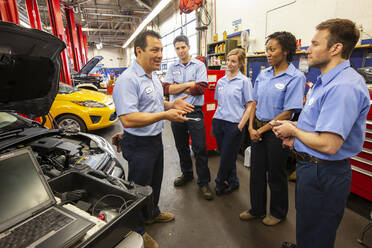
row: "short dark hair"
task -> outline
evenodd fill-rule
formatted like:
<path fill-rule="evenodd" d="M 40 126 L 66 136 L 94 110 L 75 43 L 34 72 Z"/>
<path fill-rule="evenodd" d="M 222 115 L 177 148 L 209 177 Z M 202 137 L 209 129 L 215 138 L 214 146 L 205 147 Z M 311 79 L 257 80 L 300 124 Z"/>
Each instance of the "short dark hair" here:
<path fill-rule="evenodd" d="M 147 30 L 139 34 L 136 38 L 134 42 L 134 51 L 136 58 L 137 56 L 136 48 L 139 47 L 144 51 L 147 46 L 147 36 L 149 36 L 154 37 L 160 40 L 161 36 L 156 32 L 152 30 Z"/>
<path fill-rule="evenodd" d="M 353 50 L 359 39 L 360 33 L 355 24 L 355 23 L 350 20 L 346 19 L 334 18 L 336 19 L 330 19 L 323 22 L 317 25 L 316 28 L 318 30 L 328 30 L 330 34 L 327 45 L 328 49 L 332 46 L 337 43 L 341 43 L 343 46 L 341 57 L 345 59 L 349 59 Z"/>
<path fill-rule="evenodd" d="M 278 41 L 281 46 L 282 50 L 287 52 L 287 62 L 288 62 L 292 61 L 297 49 L 296 38 L 292 33 L 284 31 L 280 32 L 276 32 L 268 36 L 266 41 L 265 44 L 266 45 L 267 44 L 269 40 L 274 39 Z"/>
<path fill-rule="evenodd" d="M 189 40 L 187 36 L 183 35 L 180 35 L 178 36 L 174 39 L 173 44 L 175 46 L 177 42 L 185 42 L 186 45 L 189 46 Z"/>

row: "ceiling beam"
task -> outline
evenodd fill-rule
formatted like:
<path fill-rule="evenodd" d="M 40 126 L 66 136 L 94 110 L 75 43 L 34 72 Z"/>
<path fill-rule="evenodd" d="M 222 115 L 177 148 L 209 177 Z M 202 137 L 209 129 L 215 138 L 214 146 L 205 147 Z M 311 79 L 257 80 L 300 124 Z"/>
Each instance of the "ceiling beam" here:
<path fill-rule="evenodd" d="M 120 12 L 131 12 L 143 14 L 147 14 L 151 12 L 150 11 L 145 9 L 121 9 L 121 7 L 116 5 L 102 5 L 96 4 L 98 5 L 80 5 L 80 8 L 83 9 L 98 10 L 96 11 L 103 10 L 114 10 Z"/>
<path fill-rule="evenodd" d="M 114 14 L 98 13 L 90 13 L 84 12 L 81 14 L 88 15 L 100 16 L 107 17 L 112 17 L 129 18 L 134 18 L 141 19 L 141 17 L 137 16 L 130 15 Z"/>
<path fill-rule="evenodd" d="M 84 19 L 89 22 L 105 23 L 113 23 L 128 24 L 137 24 L 137 22 L 131 21 L 123 21 L 109 20 L 93 19 Z"/>
<path fill-rule="evenodd" d="M 135 0 L 139 5 L 146 8 L 150 11 L 152 11 L 152 8 L 145 3 L 141 0 Z"/>
<path fill-rule="evenodd" d="M 98 39 L 96 40 L 114 40 L 119 42 L 119 41 L 121 42 L 129 37 L 126 35 L 117 35 L 119 36 L 113 35 L 87 35 L 87 39 L 90 41 Z"/>
<path fill-rule="evenodd" d="M 121 33 L 128 33 L 132 31 L 129 29 L 124 29 L 120 30 L 119 28 L 119 30 L 115 29 L 108 29 L 92 28 L 82 28 L 82 31 L 89 32 L 104 32 Z"/>

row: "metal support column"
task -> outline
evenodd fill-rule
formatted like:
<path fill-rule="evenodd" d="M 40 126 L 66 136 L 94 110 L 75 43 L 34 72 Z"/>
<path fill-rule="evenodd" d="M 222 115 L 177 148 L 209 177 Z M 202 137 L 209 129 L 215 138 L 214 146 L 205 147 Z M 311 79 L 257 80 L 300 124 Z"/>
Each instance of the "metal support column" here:
<path fill-rule="evenodd" d="M 73 53 L 71 41 L 69 28 L 67 27 L 65 27 L 66 41 L 68 52 L 68 56 L 71 62 L 70 64 L 73 65 L 74 63 L 73 57 L 74 59 Z"/>
<path fill-rule="evenodd" d="M 77 27 L 77 31 L 79 43 L 79 47 L 82 60 L 81 58 L 81 62 L 82 61 L 87 61 L 87 58 L 84 46 L 84 40 L 82 30 L 81 24 L 80 26 L 79 24 L 75 27 Z M 83 63 L 85 64 L 87 62 Z"/>
<path fill-rule="evenodd" d="M 65 42 L 66 42 L 65 38 L 64 29 L 61 10 L 60 4 L 60 0 L 46 0 L 48 6 L 49 16 L 53 34 L 60 39 Z M 67 49 L 64 49 L 61 54 L 62 63 L 61 80 L 66 83 L 72 86 L 72 82 L 71 78 L 69 65 L 68 60 L 68 53 Z"/>
<path fill-rule="evenodd" d="M 25 0 L 26 5 L 29 19 L 31 28 L 42 30 L 41 22 L 38 8 L 37 1 L 38 0 Z"/>
<path fill-rule="evenodd" d="M 84 33 L 83 35 L 84 42 L 84 46 L 86 58 L 85 65 L 88 61 L 88 48 L 87 41 L 87 37 Z"/>
<path fill-rule="evenodd" d="M 17 5 L 17 1 L 15 0 L 8 0 L 6 1 L 0 0 L 0 20 L 3 21 L 8 22 L 12 22 L 18 24 L 19 24 L 19 18 Z"/>
<path fill-rule="evenodd" d="M 69 35 L 71 44 L 71 48 L 73 52 L 73 56 L 74 66 L 75 71 L 80 71 L 81 68 L 84 63 L 80 52 L 79 45 L 78 35 L 74 18 L 74 14 L 72 8 L 65 6 L 65 10 L 68 28 Z"/>

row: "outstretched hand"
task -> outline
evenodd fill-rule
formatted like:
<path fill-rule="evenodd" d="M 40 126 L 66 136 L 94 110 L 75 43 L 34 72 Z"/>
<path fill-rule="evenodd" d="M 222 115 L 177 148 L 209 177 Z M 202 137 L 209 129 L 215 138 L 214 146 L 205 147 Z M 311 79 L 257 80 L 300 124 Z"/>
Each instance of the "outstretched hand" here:
<path fill-rule="evenodd" d="M 190 113 L 194 111 L 194 107 L 193 105 L 186 102 L 183 100 L 187 98 L 187 96 L 185 96 L 180 98 L 179 98 L 174 101 L 173 104 L 173 108 L 179 110 L 183 111 L 187 113 Z"/>
<path fill-rule="evenodd" d="M 179 122 L 189 121 L 188 120 L 184 115 L 186 114 L 186 112 L 181 110 L 175 109 L 171 109 L 167 111 L 166 112 L 166 119 L 170 121 Z"/>

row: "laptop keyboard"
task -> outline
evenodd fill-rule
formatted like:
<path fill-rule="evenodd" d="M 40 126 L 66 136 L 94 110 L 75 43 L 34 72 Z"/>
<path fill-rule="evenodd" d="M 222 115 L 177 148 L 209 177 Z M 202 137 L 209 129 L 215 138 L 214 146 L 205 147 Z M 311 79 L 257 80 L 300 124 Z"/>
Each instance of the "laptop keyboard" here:
<path fill-rule="evenodd" d="M 34 242 L 38 240 L 53 230 L 56 231 L 60 229 L 75 220 L 63 214 L 55 209 L 52 208 L 47 211 L 41 214 L 13 230 L 9 235 L 1 239 L 0 240 L 0 248 L 24 248 L 28 246 Z"/>

